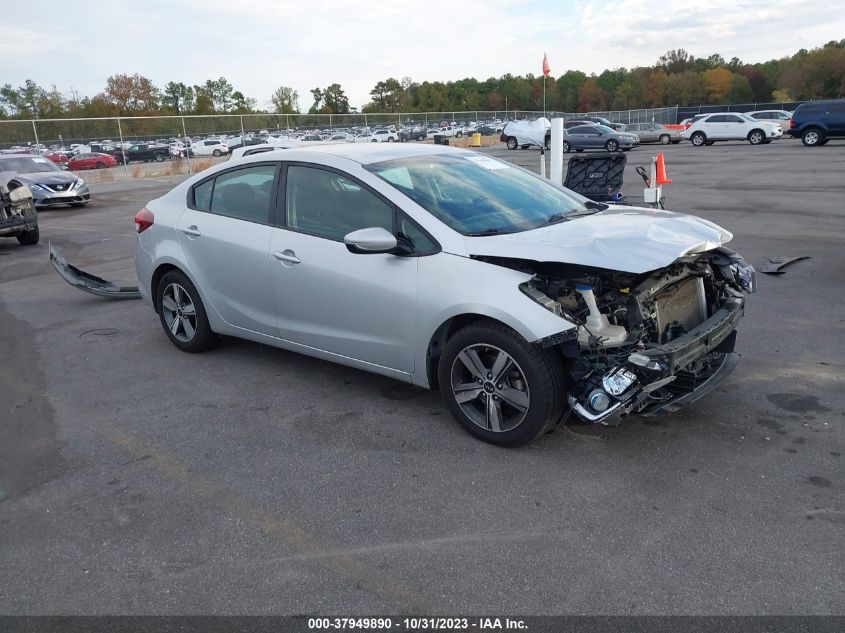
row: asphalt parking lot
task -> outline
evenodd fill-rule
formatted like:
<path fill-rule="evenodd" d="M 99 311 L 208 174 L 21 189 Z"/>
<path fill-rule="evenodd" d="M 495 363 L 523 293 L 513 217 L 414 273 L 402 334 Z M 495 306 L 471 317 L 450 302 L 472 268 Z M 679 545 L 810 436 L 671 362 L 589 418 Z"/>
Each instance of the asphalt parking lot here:
<path fill-rule="evenodd" d="M 111 302 L 81 293 L 59 279 L 47 262 L 47 241 L 58 244 L 69 261 L 109 279 L 134 283 L 132 216 L 149 200 L 168 190 L 175 178 L 100 185 L 89 208 L 44 211 L 38 247 L 20 247 L 15 240 L 0 240 L 0 315 L 3 349 L 0 367 L 0 614 L 358 614 L 423 612 L 449 614 L 840 614 L 845 612 L 845 500 L 843 478 L 845 391 L 845 141 L 811 149 L 786 139 L 763 147 L 727 142 L 704 148 L 644 146 L 629 153 L 624 192 L 633 199 L 643 191 L 634 169 L 662 149 L 673 184 L 666 189 L 669 208 L 703 216 L 735 232 L 732 247 L 756 265 L 776 255 L 810 255 L 779 277 L 759 275 L 759 293 L 750 297 L 737 343 L 743 361 L 721 388 L 675 416 L 655 419 L 630 418 L 619 429 L 569 425 L 523 449 L 507 450 L 483 444 L 461 431 L 436 393 L 276 349 L 230 339 L 202 356 L 183 354 L 168 342 L 153 311 L 136 301 Z M 537 169 L 538 151 L 507 151 L 503 146 L 483 151 Z"/>

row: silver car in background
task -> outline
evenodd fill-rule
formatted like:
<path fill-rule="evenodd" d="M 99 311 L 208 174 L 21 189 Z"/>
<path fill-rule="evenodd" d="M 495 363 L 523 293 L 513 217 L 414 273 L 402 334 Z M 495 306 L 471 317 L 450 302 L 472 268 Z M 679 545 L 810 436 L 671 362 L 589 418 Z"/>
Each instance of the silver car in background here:
<path fill-rule="evenodd" d="M 83 179 L 70 172 L 65 171 L 49 160 L 40 156 L 28 154 L 0 154 L 0 177 L 4 183 L 12 179 L 28 187 L 31 192 L 36 207 L 64 206 L 81 207 L 87 204 L 91 197 L 88 187 Z"/>
<path fill-rule="evenodd" d="M 590 150 L 589 149 L 603 150 L 613 152 L 621 150 L 628 151 L 639 145 L 639 137 L 635 134 L 624 132 L 618 132 L 603 124 L 587 124 L 564 129 L 563 152 Z"/>
<path fill-rule="evenodd" d="M 670 129 L 661 124 L 657 123 L 646 122 L 629 124 L 625 126 L 624 132 L 633 134 L 639 137 L 639 143 L 658 143 L 666 145 L 680 143 L 684 138 L 682 129 Z"/>
<path fill-rule="evenodd" d="M 264 153 L 219 165 L 190 178 L 137 213 L 136 265 L 141 295 L 157 313 L 164 331 L 175 346 L 190 353 L 207 350 L 221 334 L 244 338 L 388 376 L 424 388 L 438 388 L 459 424 L 478 438 L 512 447 L 530 442 L 572 414 L 586 421 L 617 425 L 626 414 L 670 412 L 712 390 L 735 366 L 734 344 L 747 293 L 754 290 L 754 269 L 723 245 L 733 236 L 707 220 L 665 211 L 600 205 L 513 165 L 478 153 L 444 146 L 370 143 L 329 145 Z"/>

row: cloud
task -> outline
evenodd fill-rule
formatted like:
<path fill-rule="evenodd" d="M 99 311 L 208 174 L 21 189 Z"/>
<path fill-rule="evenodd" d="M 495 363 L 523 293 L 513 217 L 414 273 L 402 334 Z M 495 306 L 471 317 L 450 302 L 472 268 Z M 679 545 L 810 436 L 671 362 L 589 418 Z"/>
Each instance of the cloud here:
<path fill-rule="evenodd" d="M 679 10 L 662 0 L 577 0 L 573 2 L 498 0 L 310 0 L 306 2 L 283 0 L 145 0 L 144 6 L 105 0 L 91 0 L 81 4 L 57 3 L 50 10 L 53 23 L 80 26 L 55 36 L 20 27 L 0 27 L 0 75 L 15 85 L 27 78 L 65 90 L 73 86 L 87 95 L 101 91 L 110 74 L 140 72 L 161 86 L 171 80 L 194 84 L 222 75 L 264 107 L 276 86 L 289 85 L 299 91 L 301 107 L 310 107 L 310 89 L 339 82 L 356 107 L 368 102 L 371 87 L 381 79 L 410 76 L 414 81 L 497 77 L 507 73 L 540 75 L 543 53 L 547 52 L 554 77 L 572 69 L 598 73 L 607 68 L 649 65 L 669 49 L 682 48 L 697 56 L 718 54 L 754 62 L 788 55 L 800 48 L 818 46 L 845 33 L 845 13 L 797 0 L 697 0 Z M 30 3 L 13 3 L 5 9 L 4 24 L 32 24 L 40 21 L 41 6 Z M 801 15 L 801 29 L 795 27 L 796 13 Z"/>

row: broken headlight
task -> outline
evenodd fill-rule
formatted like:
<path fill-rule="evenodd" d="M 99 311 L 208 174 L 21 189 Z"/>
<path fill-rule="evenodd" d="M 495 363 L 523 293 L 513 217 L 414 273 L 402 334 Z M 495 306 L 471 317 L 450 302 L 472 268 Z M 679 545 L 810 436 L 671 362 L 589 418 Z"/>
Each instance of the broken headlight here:
<path fill-rule="evenodd" d="M 756 272 L 753 266 L 749 264 L 738 254 L 732 253 L 730 256 L 731 261 L 730 268 L 733 274 L 735 283 L 740 289 L 749 294 L 756 292 L 757 288 L 756 276 Z"/>

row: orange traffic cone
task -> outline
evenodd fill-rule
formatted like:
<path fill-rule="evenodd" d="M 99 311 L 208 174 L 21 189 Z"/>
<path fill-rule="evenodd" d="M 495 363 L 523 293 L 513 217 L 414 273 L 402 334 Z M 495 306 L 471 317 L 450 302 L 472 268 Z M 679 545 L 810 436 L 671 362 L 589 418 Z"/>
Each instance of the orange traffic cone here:
<path fill-rule="evenodd" d="M 656 185 L 672 184 L 672 180 L 668 179 L 665 166 L 664 158 L 662 153 L 658 153 L 656 161 Z"/>

